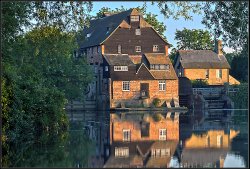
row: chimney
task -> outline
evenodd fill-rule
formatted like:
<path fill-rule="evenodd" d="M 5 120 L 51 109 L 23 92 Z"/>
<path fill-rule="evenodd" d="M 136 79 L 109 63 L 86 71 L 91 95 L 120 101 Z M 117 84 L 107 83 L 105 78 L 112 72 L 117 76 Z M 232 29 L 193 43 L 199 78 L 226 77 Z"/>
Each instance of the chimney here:
<path fill-rule="evenodd" d="M 223 55 L 222 48 L 222 40 L 215 40 L 215 47 L 214 52 L 218 54 L 219 55 Z"/>

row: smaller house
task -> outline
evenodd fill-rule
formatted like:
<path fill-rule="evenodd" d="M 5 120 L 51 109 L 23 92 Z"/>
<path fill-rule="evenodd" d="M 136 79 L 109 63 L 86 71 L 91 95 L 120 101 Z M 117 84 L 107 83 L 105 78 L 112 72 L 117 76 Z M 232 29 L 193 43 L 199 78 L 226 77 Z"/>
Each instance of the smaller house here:
<path fill-rule="evenodd" d="M 207 81 L 209 85 L 224 85 L 224 83 L 235 84 L 239 84 L 239 81 L 232 77 L 229 73 L 230 66 L 226 58 L 223 54 L 222 49 L 222 41 L 218 40 L 215 46 L 215 50 L 214 51 L 210 50 L 179 50 L 177 53 L 177 57 L 175 58 L 174 67 L 178 77 L 186 77 L 191 80 L 205 80 Z"/>
<path fill-rule="evenodd" d="M 169 107 L 172 100 L 176 101 L 176 105 L 178 105 L 178 78 L 175 72 L 170 60 L 168 56 L 163 53 L 146 53 L 139 56 L 133 56 L 126 54 L 104 54 L 103 67 L 103 75 L 104 79 L 109 79 L 109 85 L 108 89 L 110 98 L 111 107 L 118 107 L 119 105 L 134 106 L 143 104 L 145 107 L 149 107 L 152 103 L 154 99 L 158 98 L 161 102 L 160 104 L 166 103 Z"/>

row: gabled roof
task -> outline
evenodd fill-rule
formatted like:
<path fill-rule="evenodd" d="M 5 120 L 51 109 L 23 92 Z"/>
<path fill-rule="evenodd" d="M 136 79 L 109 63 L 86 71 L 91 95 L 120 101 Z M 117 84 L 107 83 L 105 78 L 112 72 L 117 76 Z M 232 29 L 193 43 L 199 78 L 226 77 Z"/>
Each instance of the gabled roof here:
<path fill-rule="evenodd" d="M 180 50 L 178 51 L 180 58 L 181 56 L 180 62 L 183 68 L 192 68 L 211 69 L 216 68 L 225 69 L 229 69 L 230 67 L 229 62 L 228 64 L 227 60 L 224 55 L 219 55 L 213 51 L 211 50 Z"/>
<path fill-rule="evenodd" d="M 134 65 L 130 58 L 129 59 L 129 55 L 125 54 L 105 54 L 103 55 L 106 60 L 107 61 L 109 65 L 118 66 L 132 66 Z"/>
<path fill-rule="evenodd" d="M 148 60 L 150 64 L 170 64 L 167 59 L 167 56 L 163 53 L 146 53 L 144 54 L 147 59 Z"/>

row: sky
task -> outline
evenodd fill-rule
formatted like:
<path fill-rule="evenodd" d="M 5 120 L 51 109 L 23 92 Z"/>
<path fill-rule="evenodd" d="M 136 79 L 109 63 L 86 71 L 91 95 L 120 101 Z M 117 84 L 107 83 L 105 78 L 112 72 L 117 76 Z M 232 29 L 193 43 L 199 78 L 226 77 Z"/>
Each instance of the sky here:
<path fill-rule="evenodd" d="M 176 44 L 177 41 L 174 39 L 176 30 L 183 30 L 184 28 L 191 29 L 201 29 L 206 30 L 206 26 L 201 23 L 202 19 L 202 15 L 195 14 L 191 13 L 192 17 L 193 15 L 193 20 L 186 20 L 183 18 L 178 19 L 180 20 L 175 20 L 171 18 L 165 19 L 163 15 L 161 14 L 157 5 L 151 5 L 151 2 L 147 2 L 147 12 L 150 12 L 154 14 L 158 15 L 157 18 L 160 22 L 162 22 L 166 25 L 167 29 L 164 34 L 167 38 L 168 42 L 174 46 L 174 47 L 178 46 Z M 95 1 L 94 3 L 93 1 L 93 8 L 91 14 L 94 15 L 103 7 L 108 7 L 112 9 L 119 8 L 123 6 L 128 9 L 133 7 L 142 6 L 144 2 L 142 1 L 132 1 L 128 2 L 118 1 L 108 1 L 100 2 Z M 227 47 L 223 48 L 226 53 L 230 53 L 234 51 L 233 50 Z"/>

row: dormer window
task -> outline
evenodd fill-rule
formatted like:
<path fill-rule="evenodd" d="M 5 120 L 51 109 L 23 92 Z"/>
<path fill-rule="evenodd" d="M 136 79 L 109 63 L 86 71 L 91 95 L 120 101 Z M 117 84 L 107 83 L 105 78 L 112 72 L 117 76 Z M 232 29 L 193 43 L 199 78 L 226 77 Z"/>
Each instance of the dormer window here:
<path fill-rule="evenodd" d="M 138 22 L 140 18 L 140 16 L 138 15 L 134 16 L 136 15 L 132 15 L 131 17 L 130 15 L 130 21 L 133 22 Z"/>
<path fill-rule="evenodd" d="M 110 30 L 110 27 L 107 27 L 107 31 L 106 34 L 108 34 Z"/>
<path fill-rule="evenodd" d="M 137 52 L 141 52 L 141 46 L 135 46 L 135 51 Z"/>
<path fill-rule="evenodd" d="M 153 45 L 153 52 L 158 52 L 159 50 L 159 46 L 157 45 Z"/>
<path fill-rule="evenodd" d="M 122 54 L 121 53 L 122 48 L 121 45 L 118 45 L 118 54 Z"/>
<path fill-rule="evenodd" d="M 140 29 L 136 29 L 135 32 L 136 35 L 141 35 L 141 30 Z"/>

